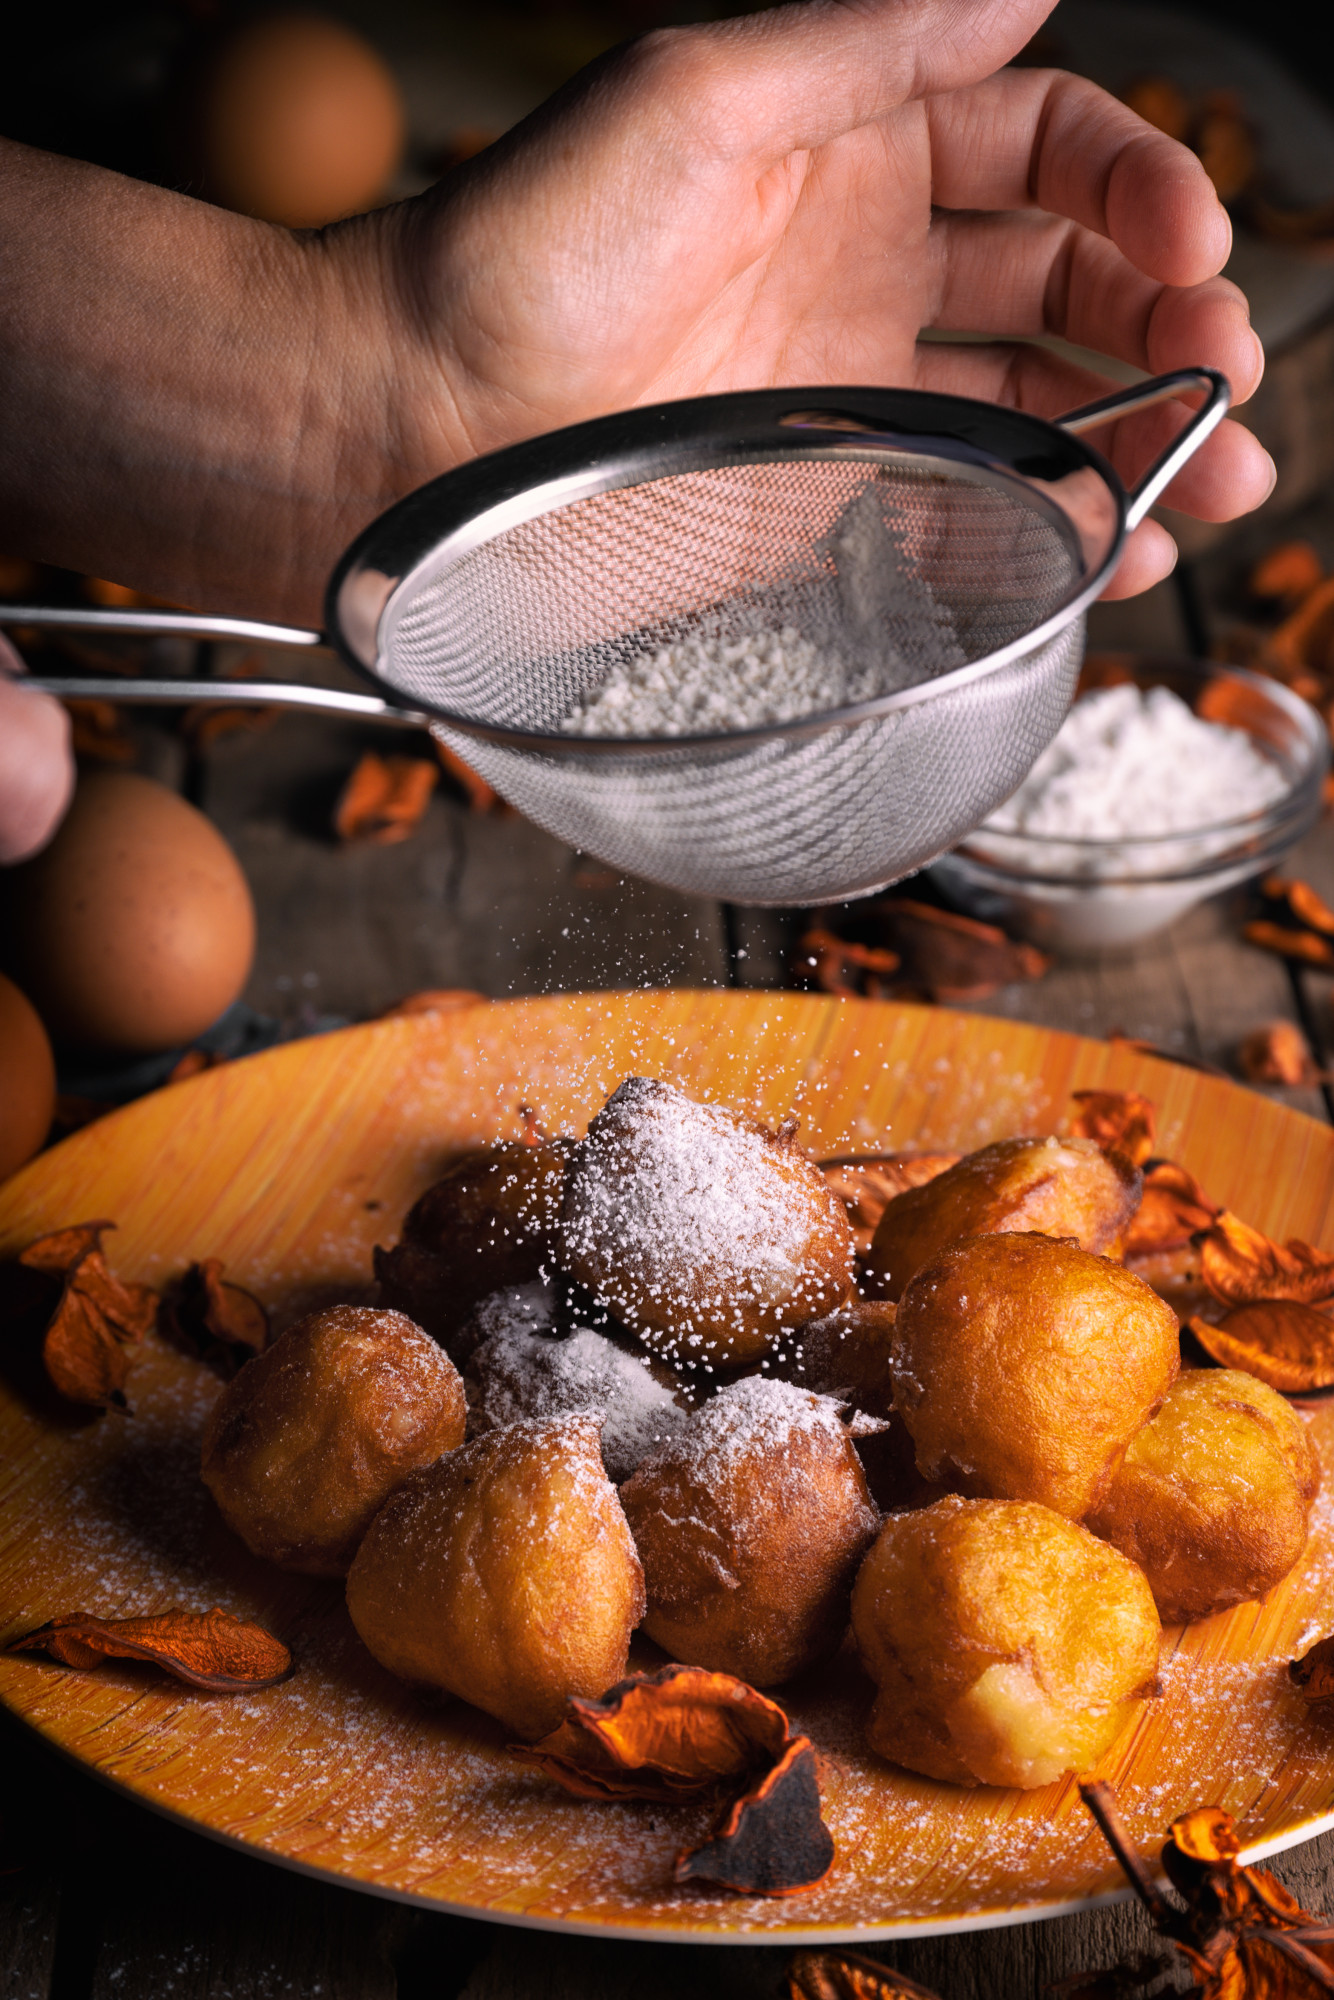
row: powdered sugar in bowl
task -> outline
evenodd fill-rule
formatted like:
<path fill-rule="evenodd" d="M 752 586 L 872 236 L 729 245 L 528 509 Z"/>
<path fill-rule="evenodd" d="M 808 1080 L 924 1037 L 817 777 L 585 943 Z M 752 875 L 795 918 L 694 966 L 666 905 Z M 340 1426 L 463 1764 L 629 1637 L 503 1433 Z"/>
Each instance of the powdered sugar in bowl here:
<path fill-rule="evenodd" d="M 941 888 L 958 905 L 1053 949 L 1076 952 L 1128 946 L 1161 930 L 1202 899 L 1273 867 L 1319 818 L 1330 751 L 1328 731 L 1317 712 L 1279 683 L 1248 671 L 1207 662 L 1134 655 L 1102 656 L 1087 662 L 1077 700 L 1062 730 L 1019 791 L 931 871 Z"/>

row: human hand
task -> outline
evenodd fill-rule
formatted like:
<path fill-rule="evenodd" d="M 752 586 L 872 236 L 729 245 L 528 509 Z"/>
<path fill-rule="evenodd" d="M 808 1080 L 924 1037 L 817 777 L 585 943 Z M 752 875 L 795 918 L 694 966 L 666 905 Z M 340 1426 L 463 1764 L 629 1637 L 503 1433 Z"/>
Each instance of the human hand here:
<path fill-rule="evenodd" d="M 613 409 L 678 397 L 775 384 L 897 384 L 975 396 L 1055 416 L 1116 386 L 1032 345 L 919 343 L 921 327 L 1012 337 L 1057 334 L 1154 373 L 1197 363 L 1222 369 L 1240 402 L 1257 386 L 1264 360 L 1240 291 L 1217 275 L 1230 250 L 1230 225 L 1198 160 L 1089 82 L 1054 71 L 1001 70 L 1048 13 L 1050 1 L 804 0 L 767 14 L 646 36 L 595 65 L 518 129 L 417 201 L 346 226 L 347 247 L 373 245 L 405 303 L 425 373 L 414 399 L 423 450 L 435 466 Z M 1167 504 L 1209 520 L 1226 519 L 1260 504 L 1274 484 L 1273 462 L 1244 428 L 1225 423 L 1171 485 Z M 1095 436 L 1130 484 L 1186 418 L 1174 403 Z M 1150 520 L 1132 537 L 1110 595 L 1140 591 L 1170 571 L 1176 552 L 1166 529 Z"/>
<path fill-rule="evenodd" d="M 49 841 L 69 804 L 75 783 L 67 712 L 54 699 L 22 685 L 23 663 L 12 647 L 0 637 L 0 863 L 15 863 L 38 851 Z"/>

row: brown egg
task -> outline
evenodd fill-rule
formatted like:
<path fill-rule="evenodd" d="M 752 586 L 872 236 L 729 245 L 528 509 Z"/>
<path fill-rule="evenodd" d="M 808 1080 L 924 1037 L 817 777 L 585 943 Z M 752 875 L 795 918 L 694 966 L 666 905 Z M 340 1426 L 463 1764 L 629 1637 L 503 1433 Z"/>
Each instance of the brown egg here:
<path fill-rule="evenodd" d="M 204 76 L 193 144 L 198 148 L 207 194 L 221 205 L 264 220 L 294 227 L 316 227 L 368 208 L 380 198 L 403 153 L 405 119 L 396 80 L 374 49 L 355 31 L 335 21 L 308 14 L 291 14 L 256 20 L 227 39 Z"/>
<path fill-rule="evenodd" d="M 23 993 L 9 980 L 0 975 L 0 1180 L 14 1172 L 40 1149 L 50 1127 L 55 1103 L 55 1067 L 49 1040 L 38 1015 Z"/>
<path fill-rule="evenodd" d="M 38 857 L 8 872 L 1 937 L 9 971 L 28 995 L 56 1043 L 139 1053 L 170 1048 L 197 1037 L 236 999 L 246 981 L 253 955 L 256 922 L 248 886 L 232 851 L 206 817 L 172 791 L 150 779 L 122 772 L 82 776 L 72 807 L 52 842 Z"/>

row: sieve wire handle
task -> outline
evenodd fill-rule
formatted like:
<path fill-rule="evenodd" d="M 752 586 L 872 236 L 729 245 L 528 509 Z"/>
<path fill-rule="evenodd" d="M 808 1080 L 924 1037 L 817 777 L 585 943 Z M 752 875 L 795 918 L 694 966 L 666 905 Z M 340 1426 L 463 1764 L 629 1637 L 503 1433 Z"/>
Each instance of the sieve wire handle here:
<path fill-rule="evenodd" d="M 24 676 L 23 686 L 66 699 L 99 699 L 134 705 L 181 705 L 198 699 L 219 706 L 266 706 L 333 714 L 382 725 L 415 728 L 428 727 L 429 718 L 419 711 L 401 707 L 381 697 L 309 685 L 252 680 L 235 681 L 188 678 L 157 679 L 60 676 L 49 678 Z M 316 631 L 230 617 L 141 609 L 0 605 L 0 625 L 90 632 L 226 640 L 305 648 L 327 645 L 324 635 Z"/>
<path fill-rule="evenodd" d="M 1226 377 L 1216 370 L 1201 367 L 1178 370 L 1113 393 L 1055 420 L 1058 427 L 1078 436 L 1105 423 L 1177 397 L 1184 390 L 1205 390 L 1204 402 L 1190 416 L 1184 428 L 1148 470 L 1128 496 L 1126 523 L 1128 530 L 1138 526 L 1160 494 L 1222 420 L 1230 403 L 1230 385 Z"/>

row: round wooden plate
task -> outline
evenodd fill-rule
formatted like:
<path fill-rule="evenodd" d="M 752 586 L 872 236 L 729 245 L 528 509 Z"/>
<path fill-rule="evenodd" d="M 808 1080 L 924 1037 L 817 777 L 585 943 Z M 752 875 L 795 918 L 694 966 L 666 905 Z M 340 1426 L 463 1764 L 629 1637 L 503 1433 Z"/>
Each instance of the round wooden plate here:
<path fill-rule="evenodd" d="M 221 1526 L 197 1477 L 198 1433 L 219 1385 L 207 1368 L 152 1342 L 131 1380 L 132 1416 L 61 1417 L 8 1365 L 0 1412 L 0 1639 L 72 1610 L 114 1615 L 217 1604 L 266 1622 L 292 1645 L 298 1668 L 289 1682 L 259 1695 L 204 1696 L 128 1664 L 79 1675 L 29 1655 L 0 1658 L 0 1699 L 55 1744 L 143 1801 L 283 1862 L 382 1893 L 498 1920 L 640 1938 L 823 1941 L 972 1928 L 1053 1914 L 1122 1887 L 1071 1782 L 1025 1793 L 936 1785 L 879 1763 L 861 1742 L 868 1687 L 848 1663 L 787 1691 L 787 1706 L 824 1752 L 826 1811 L 839 1859 L 818 1889 L 786 1900 L 748 1900 L 671 1886 L 674 1855 L 703 1832 L 706 1809 L 577 1802 L 509 1756 L 502 1730 L 460 1703 L 426 1707 L 376 1667 L 356 1640 L 336 1584 L 285 1576 L 249 1558 Z M 115 1218 L 109 1258 L 122 1274 L 161 1284 L 194 1258 L 217 1255 L 286 1320 L 313 1301 L 366 1295 L 372 1244 L 393 1240 L 407 1205 L 459 1151 L 518 1131 L 522 1101 L 551 1129 L 576 1132 L 626 1073 L 656 1074 L 774 1121 L 794 1110 L 818 1153 L 974 1146 L 1004 1135 L 1054 1130 L 1075 1087 L 1144 1088 L 1160 1106 L 1160 1145 L 1260 1228 L 1334 1247 L 1334 1133 L 1253 1093 L 1128 1051 L 1008 1022 L 925 1008 L 780 995 L 673 992 L 563 996 L 390 1021 L 299 1043 L 171 1087 L 73 1136 L 0 1188 L 0 1256 L 77 1219 Z M 1305 1560 L 1269 1598 L 1165 1638 L 1162 1696 L 1103 1762 L 1137 1838 L 1152 1847 L 1177 1811 L 1214 1802 L 1237 1814 L 1251 1853 L 1270 1852 L 1334 1823 L 1334 1737 L 1288 1687 L 1286 1661 L 1334 1624 L 1334 1510 L 1322 1500 Z M 1334 1471 L 1334 1409 L 1311 1416 L 1329 1471 Z"/>

